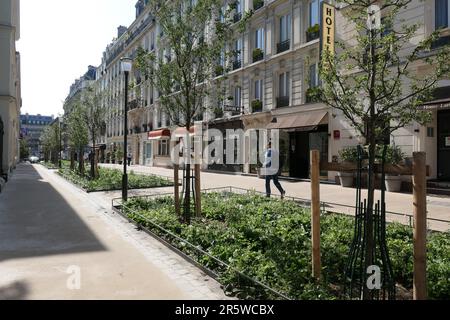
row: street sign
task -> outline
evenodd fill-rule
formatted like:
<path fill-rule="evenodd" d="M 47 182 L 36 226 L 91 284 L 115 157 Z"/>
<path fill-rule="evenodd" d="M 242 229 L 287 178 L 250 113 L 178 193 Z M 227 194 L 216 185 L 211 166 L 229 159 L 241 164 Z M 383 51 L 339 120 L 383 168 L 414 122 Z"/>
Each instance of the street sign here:
<path fill-rule="evenodd" d="M 240 113 L 242 108 L 243 107 L 237 106 L 233 106 L 225 105 L 223 109 L 224 113 L 225 112 Z"/>

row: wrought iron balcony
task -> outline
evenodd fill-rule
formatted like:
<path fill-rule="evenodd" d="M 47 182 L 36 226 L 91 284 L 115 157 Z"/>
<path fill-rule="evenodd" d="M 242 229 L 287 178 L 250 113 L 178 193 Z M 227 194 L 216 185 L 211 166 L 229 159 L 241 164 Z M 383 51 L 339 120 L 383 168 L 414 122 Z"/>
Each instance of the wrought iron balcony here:
<path fill-rule="evenodd" d="M 257 48 L 253 50 L 253 62 L 256 62 L 264 59 L 264 53 L 261 49 Z"/>
<path fill-rule="evenodd" d="M 264 5 L 264 0 L 253 0 L 253 7 L 254 11 L 255 11 L 263 7 Z"/>
<path fill-rule="evenodd" d="M 277 108 L 279 108 L 288 107 L 290 104 L 290 100 L 289 96 L 281 96 L 276 99 L 276 104 Z"/>
<path fill-rule="evenodd" d="M 233 70 L 236 70 L 241 68 L 242 66 L 242 61 L 240 60 L 235 60 L 233 63 Z"/>
<path fill-rule="evenodd" d="M 277 53 L 281 53 L 286 51 L 290 49 L 290 39 L 286 40 L 277 44 Z"/>
<path fill-rule="evenodd" d="M 242 13 L 235 13 L 233 17 L 233 22 L 235 23 L 239 22 L 242 18 Z"/>

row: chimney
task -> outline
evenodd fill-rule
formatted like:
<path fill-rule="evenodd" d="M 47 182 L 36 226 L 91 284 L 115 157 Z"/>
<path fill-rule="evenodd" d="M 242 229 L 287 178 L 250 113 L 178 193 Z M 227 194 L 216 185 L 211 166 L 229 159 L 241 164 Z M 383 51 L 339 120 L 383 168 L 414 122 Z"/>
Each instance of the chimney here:
<path fill-rule="evenodd" d="M 118 38 L 119 38 L 126 32 L 128 28 L 124 26 L 119 26 L 118 29 Z"/>

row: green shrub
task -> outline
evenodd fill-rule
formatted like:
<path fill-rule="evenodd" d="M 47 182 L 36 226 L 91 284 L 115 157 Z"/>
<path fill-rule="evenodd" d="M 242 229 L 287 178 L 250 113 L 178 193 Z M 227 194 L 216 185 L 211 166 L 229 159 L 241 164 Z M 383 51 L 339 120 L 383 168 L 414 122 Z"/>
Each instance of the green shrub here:
<path fill-rule="evenodd" d="M 137 198 L 127 202 L 125 213 L 131 218 L 149 228 L 169 241 L 203 265 L 220 274 L 220 280 L 226 293 L 244 299 L 279 299 L 277 295 L 240 275 L 237 270 L 292 298 L 299 299 L 337 299 L 342 291 L 343 277 L 354 229 L 354 217 L 333 214 L 323 215 L 321 222 L 321 236 L 323 275 L 322 282 L 316 283 L 311 276 L 311 240 L 310 211 L 294 202 L 270 199 L 254 194 L 240 195 L 228 192 L 205 193 L 202 198 L 203 217 L 194 219 L 191 225 L 182 224 L 174 212 L 173 199 L 169 197 L 149 199 Z M 450 299 L 450 257 L 450 233 L 430 233 L 428 241 L 428 266 L 429 296 L 433 299 Z M 389 224 L 387 228 L 387 242 L 396 281 L 407 289 L 412 289 L 412 228 L 397 224 Z M 187 245 L 164 234 L 160 229 L 145 221 L 140 215 L 176 234 L 215 257 L 230 265 L 232 269 L 223 267 L 217 261 L 194 250 Z"/>

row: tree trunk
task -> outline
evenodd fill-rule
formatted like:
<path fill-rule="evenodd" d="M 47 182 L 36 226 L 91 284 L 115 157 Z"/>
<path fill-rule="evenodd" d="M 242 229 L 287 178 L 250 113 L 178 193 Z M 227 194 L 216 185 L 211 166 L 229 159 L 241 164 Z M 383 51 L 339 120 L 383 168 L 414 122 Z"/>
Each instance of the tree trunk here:
<path fill-rule="evenodd" d="M 70 170 L 73 171 L 75 170 L 75 155 L 73 150 L 71 148 L 70 157 Z"/>
<path fill-rule="evenodd" d="M 191 208 L 190 204 L 191 192 L 191 188 L 190 184 L 191 180 L 191 168 L 190 159 L 186 160 L 188 161 L 186 165 L 186 184 L 184 202 L 184 222 L 188 224 L 190 224 L 191 212 L 190 214 Z"/>
<path fill-rule="evenodd" d="M 370 131 L 369 146 L 369 159 L 368 180 L 367 184 L 368 188 L 368 192 L 367 207 L 365 215 L 366 225 L 366 230 L 365 234 L 366 240 L 365 244 L 366 248 L 365 257 L 365 269 L 364 274 L 367 276 L 366 272 L 369 267 L 373 265 L 374 261 L 373 261 L 375 245 L 374 240 L 374 225 L 373 216 L 375 200 L 375 177 L 374 168 L 375 164 L 376 152 L 376 142 L 375 135 L 372 133 L 375 131 Z M 372 294 L 366 284 L 366 281 L 364 281 L 363 300 L 372 300 Z"/>
<path fill-rule="evenodd" d="M 83 148 L 80 148 L 78 157 L 79 159 L 79 165 L 78 163 L 79 167 L 78 170 L 80 175 L 84 175 L 84 155 Z"/>
<path fill-rule="evenodd" d="M 90 159 L 90 166 L 91 164 L 90 171 L 90 175 L 92 180 L 95 180 L 95 152 L 96 154 L 95 145 L 95 137 L 93 136 L 91 156 Z"/>

